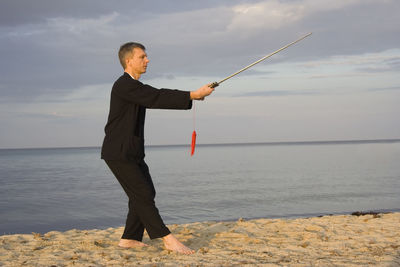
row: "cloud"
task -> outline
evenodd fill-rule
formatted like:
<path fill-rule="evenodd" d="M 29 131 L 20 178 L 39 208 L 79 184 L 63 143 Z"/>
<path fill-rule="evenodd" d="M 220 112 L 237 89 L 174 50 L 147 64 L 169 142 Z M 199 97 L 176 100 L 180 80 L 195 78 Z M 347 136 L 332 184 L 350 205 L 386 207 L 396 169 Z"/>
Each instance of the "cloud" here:
<path fill-rule="evenodd" d="M 306 91 L 302 91 L 296 90 L 298 91 L 281 90 L 279 90 L 274 91 L 260 91 L 248 92 L 240 94 L 235 95 L 235 97 L 259 97 L 278 96 L 284 96 L 303 95 L 314 95 L 318 93 L 314 92 Z"/>
<path fill-rule="evenodd" d="M 38 96 L 51 94 L 58 97 L 69 93 L 71 89 L 75 90 L 82 86 L 106 81 L 110 82 L 115 76 L 113 69 L 117 67 L 113 56 L 106 47 L 113 38 L 111 26 L 118 14 L 114 13 L 93 19 L 50 18 L 38 25 L 23 25 L 12 28 L 0 28 L 1 34 L 1 40 L 4 45 L 0 49 L 4 64 L 0 65 L 0 70 L 4 76 L 0 82 L 2 101 L 34 101 Z"/>
<path fill-rule="evenodd" d="M 232 7 L 234 15 L 232 20 L 228 27 L 230 31 L 240 31 L 260 29 L 271 29 L 275 30 L 299 20 L 305 16 L 304 11 L 305 7 L 301 4 L 296 3 L 273 1 L 266 2 L 262 2 L 254 4 L 245 4 Z"/>
<path fill-rule="evenodd" d="M 374 92 L 390 91 L 395 91 L 400 90 L 400 86 L 396 86 L 394 87 L 389 87 L 377 88 L 373 88 L 367 89 L 367 91 Z"/>
<path fill-rule="evenodd" d="M 65 123 L 69 127 L 59 127 L 61 134 L 71 127 L 80 130 L 90 120 L 95 131 L 104 126 L 109 98 L 109 89 L 122 72 L 117 57 L 117 51 L 120 45 L 128 41 L 139 41 L 146 45 L 150 59 L 149 72 L 142 76 L 142 81 L 160 87 L 183 88 L 196 88 L 207 82 L 219 80 L 303 35 L 308 32 L 313 32 L 312 36 L 280 53 L 231 80 L 226 90 L 216 90 L 213 99 L 225 101 L 226 117 L 238 109 L 235 115 L 246 114 L 253 117 L 260 113 L 253 103 L 259 98 L 283 102 L 295 98 L 312 103 L 325 96 L 324 101 L 329 102 L 328 92 L 338 98 L 343 95 L 356 94 L 348 104 L 358 109 L 359 93 L 374 87 L 379 95 L 390 94 L 396 97 L 400 81 L 397 74 L 400 66 L 400 22 L 398 18 L 400 3 L 396 0 L 346 0 L 328 1 L 306 0 L 220 0 L 189 1 L 183 0 L 165 1 L 161 0 L 141 1 L 122 0 L 117 3 L 103 0 L 69 1 L 39 0 L 3 0 L 0 12 L 0 74 L 0 105 L 2 124 L 12 125 L 7 128 L 12 138 L 12 129 L 21 133 L 19 140 L 24 142 L 24 127 L 36 127 L 35 122 L 39 121 L 49 128 L 53 119 Z M 219 103 L 213 103 L 218 107 L 203 120 L 210 120 L 217 113 L 225 115 Z M 371 98 L 368 106 L 388 107 L 387 100 L 379 102 Z M 13 129 L 15 114 L 20 111 L 18 126 Z M 154 129 L 159 128 L 158 122 L 165 120 L 162 113 L 157 123 L 151 124 Z M 279 117 L 290 112 L 279 108 Z M 37 140 L 41 139 L 41 132 L 37 130 Z M 180 118 L 177 114 L 176 125 L 180 123 Z M 227 104 L 235 107 L 228 110 Z M 1 144 L 8 144 L 4 138 Z M 232 117 L 232 124 L 237 119 Z"/>
<path fill-rule="evenodd" d="M 178 1 L 168 5 L 161 1 L 148 3 L 123 1 L 118 7 L 105 1 L 87 2 L 60 2 L 60 8 L 47 1 L 38 1 L 34 6 L 27 1 L 20 2 L 6 1 L 2 13 L 18 10 L 19 23 L 3 24 L 0 30 L 2 64 L 0 70 L 4 77 L 0 82 L 1 98 L 16 101 L 32 101 L 39 94 L 65 94 L 73 88 L 95 83 L 112 82 L 121 71 L 116 56 L 118 46 L 127 41 L 142 41 L 147 47 L 151 62 L 145 79 L 149 80 L 161 77 L 223 77 L 294 40 L 305 32 L 314 31 L 312 37 L 271 58 L 268 65 L 283 61 L 309 61 L 318 57 L 327 59 L 335 55 L 358 54 L 381 51 L 396 47 L 400 41 L 399 33 L 400 23 L 397 18 L 400 8 L 396 1 L 363 1 L 357 0 L 324 2 L 313 0 L 275 1 L 222 1 L 217 5 L 211 1 L 194 4 Z M 24 75 L 15 75 L 25 68 Z M 242 75 L 251 75 L 250 71 Z M 21 15 L 27 16 L 25 21 Z"/>
<path fill-rule="evenodd" d="M 314 0 L 294 1 L 283 1 L 273 0 L 271 1 L 262 1 L 255 3 L 236 5 L 232 7 L 234 15 L 232 20 L 227 28 L 232 31 L 263 30 L 277 30 L 291 25 L 298 22 L 307 17 L 311 16 L 315 13 L 339 10 L 362 2 L 361 0 L 347 0 L 329 1 L 331 2 Z"/>
<path fill-rule="evenodd" d="M 34 120 L 42 120 L 53 123 L 61 123 L 69 122 L 69 123 L 73 122 L 78 118 L 68 113 L 61 113 L 54 111 L 52 112 L 42 112 L 44 113 L 36 112 L 17 112 L 13 114 L 16 118 Z"/>
<path fill-rule="evenodd" d="M 0 26 L 15 26 L 25 24 L 39 24 L 44 22 L 49 18 L 67 17 L 77 19 L 94 18 L 111 13 L 121 11 L 141 19 L 153 14 L 169 12 L 177 6 L 161 0 L 145 1 L 141 1 L 119 0 L 118 4 L 109 1 L 87 0 L 83 1 L 77 0 L 62 1 L 46 0 L 38 0 L 34 1 L 26 0 L 2 0 L 2 7 L 0 10 Z M 178 0 L 173 1 L 182 8 L 190 8 L 186 1 Z"/>
<path fill-rule="evenodd" d="M 363 75 L 368 75 L 372 73 L 389 73 L 398 72 L 400 69 L 400 49 L 392 49 L 376 53 L 369 53 L 354 55 L 331 56 L 321 60 L 314 60 L 307 62 L 302 62 L 297 64 L 298 67 L 304 69 L 309 69 L 307 71 L 318 70 L 318 74 L 312 76 L 315 78 L 325 78 L 329 76 L 329 74 L 323 74 L 321 70 L 326 69 L 335 70 L 335 72 L 330 74 L 333 76 L 347 76 L 351 77 Z"/>
<path fill-rule="evenodd" d="M 304 67 L 318 68 L 323 65 L 328 65 L 326 64 L 342 66 L 347 65 L 362 65 L 369 64 L 367 65 L 385 64 L 389 64 L 394 65 L 399 63 L 400 59 L 400 49 L 392 49 L 394 50 L 389 50 L 378 53 L 369 53 L 354 55 L 348 55 L 334 56 L 321 60 L 315 60 L 307 62 L 300 64 Z"/>
<path fill-rule="evenodd" d="M 391 57 L 389 57 L 385 59 L 380 62 L 382 64 L 369 64 L 366 66 L 360 67 L 359 70 L 363 72 L 371 73 L 384 72 L 399 72 L 400 70 L 400 50 L 397 56 L 395 55 Z"/>

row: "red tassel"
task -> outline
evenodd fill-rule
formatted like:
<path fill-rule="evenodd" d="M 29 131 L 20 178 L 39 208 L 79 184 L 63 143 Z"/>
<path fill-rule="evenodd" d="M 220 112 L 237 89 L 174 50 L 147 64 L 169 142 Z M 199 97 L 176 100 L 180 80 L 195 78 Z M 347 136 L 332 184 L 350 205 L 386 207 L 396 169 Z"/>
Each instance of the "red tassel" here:
<path fill-rule="evenodd" d="M 192 157 L 195 151 L 196 141 L 196 131 L 193 131 L 192 135 L 191 150 L 191 155 Z"/>

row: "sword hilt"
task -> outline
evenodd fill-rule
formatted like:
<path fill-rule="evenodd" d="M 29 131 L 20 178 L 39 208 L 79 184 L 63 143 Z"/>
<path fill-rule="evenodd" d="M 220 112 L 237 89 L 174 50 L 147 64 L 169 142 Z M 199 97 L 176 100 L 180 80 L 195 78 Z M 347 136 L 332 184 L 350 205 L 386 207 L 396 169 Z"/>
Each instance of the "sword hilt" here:
<path fill-rule="evenodd" d="M 211 84 L 209 87 L 214 88 L 220 85 L 219 84 L 218 82 L 214 82 L 212 83 Z"/>

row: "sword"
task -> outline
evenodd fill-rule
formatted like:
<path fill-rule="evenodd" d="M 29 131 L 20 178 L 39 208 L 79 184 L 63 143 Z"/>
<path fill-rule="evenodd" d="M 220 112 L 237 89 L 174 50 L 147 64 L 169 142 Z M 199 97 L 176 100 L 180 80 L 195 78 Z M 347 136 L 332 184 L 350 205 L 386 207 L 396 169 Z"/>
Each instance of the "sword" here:
<path fill-rule="evenodd" d="M 300 38 L 295 41 L 290 43 L 279 49 L 269 54 L 249 65 L 234 73 L 218 82 L 214 82 L 209 86 L 212 88 L 214 88 L 218 86 L 223 82 L 231 78 L 244 71 L 261 62 L 279 52 L 298 42 L 299 42 L 312 34 L 311 32 L 306 35 Z"/>

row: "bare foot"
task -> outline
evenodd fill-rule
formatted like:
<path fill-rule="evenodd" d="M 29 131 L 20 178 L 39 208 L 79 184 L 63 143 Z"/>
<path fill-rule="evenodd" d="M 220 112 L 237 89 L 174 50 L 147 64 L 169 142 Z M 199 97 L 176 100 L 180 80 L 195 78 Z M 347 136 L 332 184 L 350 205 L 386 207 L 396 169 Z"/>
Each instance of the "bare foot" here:
<path fill-rule="evenodd" d="M 195 251 L 187 247 L 177 240 L 176 237 L 171 234 L 170 234 L 162 238 L 163 239 L 164 245 L 167 250 L 174 251 L 183 254 L 190 255 L 188 254 L 193 254 Z"/>
<path fill-rule="evenodd" d="M 121 239 L 118 245 L 119 247 L 128 248 L 146 247 L 148 246 L 148 245 L 139 241 L 135 240 L 125 239 Z"/>

